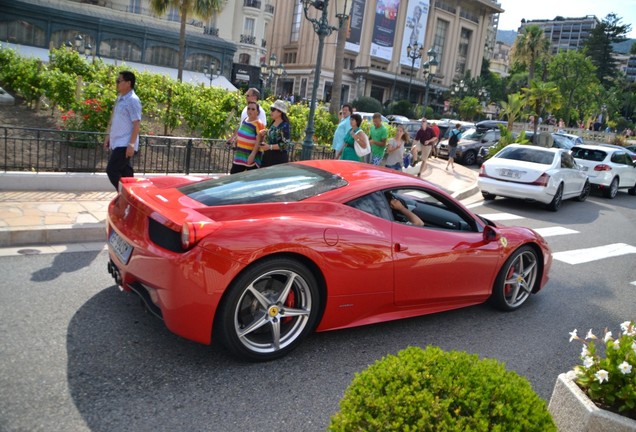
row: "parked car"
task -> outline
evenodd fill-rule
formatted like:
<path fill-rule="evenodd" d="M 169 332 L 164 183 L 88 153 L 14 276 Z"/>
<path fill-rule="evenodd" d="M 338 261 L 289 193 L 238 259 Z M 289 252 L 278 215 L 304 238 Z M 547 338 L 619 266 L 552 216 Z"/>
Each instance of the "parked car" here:
<path fill-rule="evenodd" d="M 632 152 L 636 153 L 636 145 L 634 146 L 630 146 L 624 147 L 628 150 Z"/>
<path fill-rule="evenodd" d="M 561 148 L 569 151 L 574 145 L 572 141 L 568 138 L 564 136 L 558 136 L 553 133 L 552 135 L 553 141 L 552 148 Z M 477 165 L 480 166 L 487 160 L 490 152 L 491 146 L 481 147 L 477 154 Z M 525 131 L 525 138 L 531 142 L 534 135 L 533 131 Z M 513 136 L 518 137 L 518 133 L 513 133 Z"/>
<path fill-rule="evenodd" d="M 633 161 L 636 161 L 636 153 L 628 148 L 626 147 L 621 146 L 612 144 L 599 144 L 603 146 L 604 146 L 621 150 L 625 150 L 630 157 Z"/>
<path fill-rule="evenodd" d="M 556 148 L 547 148 L 521 144 L 510 144 L 482 164 L 479 175 L 478 184 L 484 198 L 491 201 L 497 196 L 535 201 L 543 203 L 552 211 L 557 211 L 561 206 L 563 200 L 573 198 L 581 202 L 586 200 L 589 195 L 591 186 L 587 175 L 577 164 L 567 150 Z"/>
<path fill-rule="evenodd" d="M 578 135 L 566 133 L 560 130 L 552 134 L 555 135 L 562 136 L 567 138 L 571 140 L 575 145 L 584 144 L 582 137 L 578 136 Z"/>
<path fill-rule="evenodd" d="M 363 121 L 366 121 L 370 123 L 372 122 L 374 113 L 364 112 L 355 112 L 358 114 L 362 116 Z M 383 123 L 389 123 L 389 119 L 386 117 L 382 115 L 381 117 Z"/>
<path fill-rule="evenodd" d="M 541 236 L 526 227 L 507 227 L 478 216 L 435 185 L 403 173 L 358 162 L 317 160 L 286 164 L 210 179 L 177 176 L 121 179 L 119 195 L 109 204 L 107 227 L 108 234 L 109 272 L 124 291 L 137 293 L 150 311 L 161 317 L 169 330 L 187 339 L 208 344 L 217 339 L 235 355 L 259 362 L 286 355 L 313 331 L 333 330 L 416 316 L 478 304 L 488 300 L 504 311 L 516 310 L 545 285 L 552 261 L 549 245 Z M 406 223 L 406 216 L 419 218 L 425 226 Z M 395 199 L 402 211 L 391 209 Z"/>
<path fill-rule="evenodd" d="M 602 190 L 604 196 L 611 199 L 615 198 L 619 189 L 628 189 L 629 195 L 636 195 L 636 162 L 633 161 L 624 148 L 620 147 L 616 148 L 602 145 L 593 145 L 585 144 L 573 147 L 571 151 L 573 156 L 578 164 L 581 165 L 588 175 L 591 183 L 593 186 Z"/>
<path fill-rule="evenodd" d="M 407 122 L 411 121 L 408 117 L 400 115 L 397 115 L 391 114 L 386 116 L 390 123 L 391 124 L 403 124 Z"/>
<path fill-rule="evenodd" d="M 475 123 L 475 126 L 478 131 L 494 129 L 499 129 L 499 126 L 507 126 L 507 122 L 505 121 L 493 120 L 486 120 Z"/>
<path fill-rule="evenodd" d="M 411 139 L 411 141 L 414 140 L 418 130 L 421 128 L 421 122 L 412 120 L 406 123 L 403 123 L 405 130 L 409 135 Z"/>
<path fill-rule="evenodd" d="M 456 160 L 465 165 L 474 165 L 477 161 L 477 155 L 481 148 L 488 148 L 500 140 L 501 134 L 499 129 L 492 129 L 488 130 L 484 129 L 470 128 L 463 133 L 458 143 L 456 155 Z M 448 148 L 448 140 L 443 140 L 438 145 L 438 155 L 443 158 L 448 158 L 449 149 Z"/>

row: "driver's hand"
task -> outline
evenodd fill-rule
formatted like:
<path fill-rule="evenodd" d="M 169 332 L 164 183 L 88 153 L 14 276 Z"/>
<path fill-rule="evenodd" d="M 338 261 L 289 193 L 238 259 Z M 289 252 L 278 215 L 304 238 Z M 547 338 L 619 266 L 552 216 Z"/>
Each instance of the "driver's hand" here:
<path fill-rule="evenodd" d="M 400 200 L 393 198 L 390 202 L 390 207 L 394 210 L 403 210 L 404 208 L 404 207 Z"/>

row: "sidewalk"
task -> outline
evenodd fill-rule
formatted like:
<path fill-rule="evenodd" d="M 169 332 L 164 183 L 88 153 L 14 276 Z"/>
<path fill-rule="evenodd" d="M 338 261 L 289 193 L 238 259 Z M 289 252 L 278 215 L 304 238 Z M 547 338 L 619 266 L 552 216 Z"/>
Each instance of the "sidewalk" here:
<path fill-rule="evenodd" d="M 100 191 L 90 190 L 68 190 L 70 181 L 77 189 L 90 187 L 94 184 L 83 180 L 76 174 L 49 176 L 38 174 L 30 175 L 28 181 L 21 179 L 19 184 L 7 181 L 0 175 L 0 241 L 0 248 L 96 242 L 104 242 L 106 237 L 105 224 L 109 202 L 115 197 L 116 193 L 105 177 L 101 180 L 108 188 L 99 187 Z M 422 178 L 439 186 L 459 200 L 465 199 L 478 192 L 477 183 L 477 173 L 456 163 L 454 171 L 445 171 L 447 160 L 430 158 Z M 415 175 L 419 171 L 419 166 L 404 169 L 407 173 Z"/>

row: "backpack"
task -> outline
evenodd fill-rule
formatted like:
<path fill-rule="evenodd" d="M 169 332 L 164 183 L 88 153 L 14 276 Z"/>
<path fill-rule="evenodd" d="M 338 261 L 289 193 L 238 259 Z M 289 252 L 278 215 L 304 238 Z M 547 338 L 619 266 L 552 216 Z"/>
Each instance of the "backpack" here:
<path fill-rule="evenodd" d="M 450 134 L 449 143 L 448 141 L 449 146 L 454 147 L 456 147 L 458 144 L 458 137 L 459 133 L 457 130 L 453 130 Z"/>

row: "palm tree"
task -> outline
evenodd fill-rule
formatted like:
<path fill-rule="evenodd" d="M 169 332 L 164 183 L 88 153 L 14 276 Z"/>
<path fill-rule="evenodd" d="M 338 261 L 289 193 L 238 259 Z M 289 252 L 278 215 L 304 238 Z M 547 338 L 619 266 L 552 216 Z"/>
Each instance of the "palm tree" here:
<path fill-rule="evenodd" d="M 150 5 L 152 10 L 159 15 L 163 15 L 167 11 L 168 7 L 173 7 L 179 9 L 180 19 L 179 51 L 178 58 L 178 73 L 177 78 L 180 83 L 182 79 L 185 54 L 185 37 L 186 21 L 189 14 L 197 16 L 203 19 L 207 19 L 222 10 L 225 3 L 225 0 L 150 0 Z"/>
<path fill-rule="evenodd" d="M 522 31 L 518 36 L 513 45 L 511 56 L 514 62 L 518 62 L 527 66 L 528 70 L 528 82 L 531 82 L 534 78 L 536 66 L 541 57 L 548 52 L 549 46 L 549 40 L 545 38 L 543 30 L 538 25 L 529 25 L 524 27 Z"/>
<path fill-rule="evenodd" d="M 523 109 L 525 102 L 521 94 L 519 93 L 508 94 L 508 102 L 502 101 L 501 103 L 502 109 L 500 113 L 500 118 L 507 117 L 508 123 L 507 129 L 512 132 L 513 124 L 514 122 L 519 115 Z"/>
<path fill-rule="evenodd" d="M 535 116 L 534 127 L 534 134 L 533 139 L 536 141 L 538 126 L 538 119 L 543 111 L 551 112 L 560 108 L 561 104 L 561 95 L 557 86 L 551 82 L 545 82 L 538 80 L 533 80 L 529 88 L 523 88 L 526 104 L 531 107 L 531 114 Z"/>

